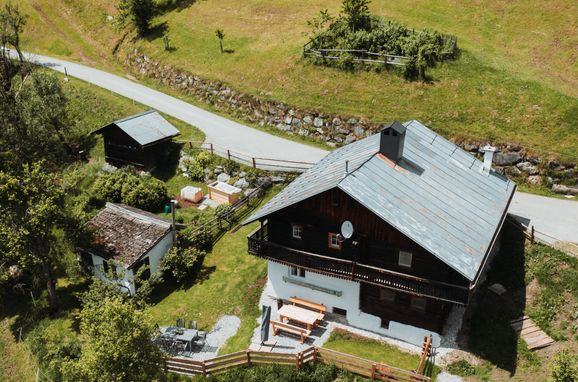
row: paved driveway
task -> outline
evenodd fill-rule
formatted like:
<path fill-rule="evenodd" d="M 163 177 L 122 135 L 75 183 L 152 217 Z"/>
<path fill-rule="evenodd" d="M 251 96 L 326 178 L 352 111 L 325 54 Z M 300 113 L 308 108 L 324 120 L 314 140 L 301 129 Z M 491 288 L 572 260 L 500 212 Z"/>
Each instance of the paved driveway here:
<path fill-rule="evenodd" d="M 315 163 L 328 153 L 326 151 L 271 135 L 230 120 L 124 78 L 82 65 L 40 55 L 26 54 L 30 59 L 45 66 L 63 73 L 65 66 L 69 75 L 104 88 L 163 112 L 198 128 L 206 134 L 207 141 L 243 154 L 249 157 L 262 157 Z M 573 250 L 578 254 L 578 202 L 562 200 L 517 192 L 510 207 L 510 213 L 514 214 L 527 225 L 536 227 L 538 238 L 552 244 L 561 241 L 566 249 Z"/>

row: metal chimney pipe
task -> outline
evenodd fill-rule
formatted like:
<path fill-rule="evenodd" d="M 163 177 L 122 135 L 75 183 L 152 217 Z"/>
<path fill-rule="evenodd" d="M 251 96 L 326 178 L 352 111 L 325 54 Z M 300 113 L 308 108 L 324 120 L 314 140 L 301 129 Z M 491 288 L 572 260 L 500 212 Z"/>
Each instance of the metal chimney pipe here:
<path fill-rule="evenodd" d="M 496 147 L 494 147 L 488 144 L 483 147 L 482 150 L 484 153 L 484 159 L 483 164 L 481 169 L 484 174 L 489 175 L 492 165 L 494 153 L 496 152 Z"/>

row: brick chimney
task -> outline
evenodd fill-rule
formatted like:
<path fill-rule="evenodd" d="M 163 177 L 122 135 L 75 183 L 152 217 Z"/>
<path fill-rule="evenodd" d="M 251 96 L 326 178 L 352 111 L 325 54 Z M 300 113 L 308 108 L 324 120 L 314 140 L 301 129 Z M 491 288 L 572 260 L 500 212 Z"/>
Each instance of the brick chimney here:
<path fill-rule="evenodd" d="M 380 147 L 379 152 L 384 155 L 389 159 L 396 163 L 403 155 L 404 144 L 406 129 L 400 122 L 395 121 L 380 131 Z"/>

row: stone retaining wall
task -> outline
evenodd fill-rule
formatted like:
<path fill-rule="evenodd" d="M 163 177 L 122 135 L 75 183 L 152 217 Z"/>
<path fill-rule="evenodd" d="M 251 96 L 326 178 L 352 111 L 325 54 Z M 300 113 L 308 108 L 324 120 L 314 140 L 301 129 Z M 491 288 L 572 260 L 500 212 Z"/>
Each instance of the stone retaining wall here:
<path fill-rule="evenodd" d="M 381 125 L 360 117 L 326 114 L 314 110 L 298 109 L 276 101 L 268 100 L 233 90 L 227 85 L 217 81 L 210 81 L 153 60 L 135 49 L 128 53 L 124 61 L 125 66 L 135 75 L 156 79 L 165 85 L 194 96 L 200 101 L 210 105 L 217 110 L 223 111 L 263 127 L 275 128 L 291 135 L 304 136 L 332 147 L 347 144 L 370 135 L 379 129 Z M 554 160 L 547 161 L 539 157 L 527 154 L 527 150 L 519 146 L 505 145 L 497 145 L 498 151 L 493 159 L 496 170 L 516 180 L 536 186 L 550 186 L 553 191 L 578 196 L 578 170 L 575 163 L 560 163 Z M 465 150 L 477 155 L 481 155 L 481 148 L 487 143 L 456 142 Z"/>

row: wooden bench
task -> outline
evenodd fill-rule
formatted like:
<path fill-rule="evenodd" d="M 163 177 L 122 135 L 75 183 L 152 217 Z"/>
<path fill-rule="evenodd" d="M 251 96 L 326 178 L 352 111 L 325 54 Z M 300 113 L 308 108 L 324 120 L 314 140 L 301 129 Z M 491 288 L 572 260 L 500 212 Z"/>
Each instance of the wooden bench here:
<path fill-rule="evenodd" d="M 295 296 L 293 296 L 288 300 L 293 304 L 291 305 L 296 305 L 311 309 L 319 312 L 319 317 L 318 315 L 317 323 L 323 320 L 326 313 L 326 307 L 325 305 L 302 299 Z"/>
<path fill-rule="evenodd" d="M 273 328 L 274 335 L 277 336 L 279 331 L 280 330 L 300 336 L 301 342 L 303 344 L 312 332 L 304 328 L 277 321 L 271 320 L 271 324 Z"/>

